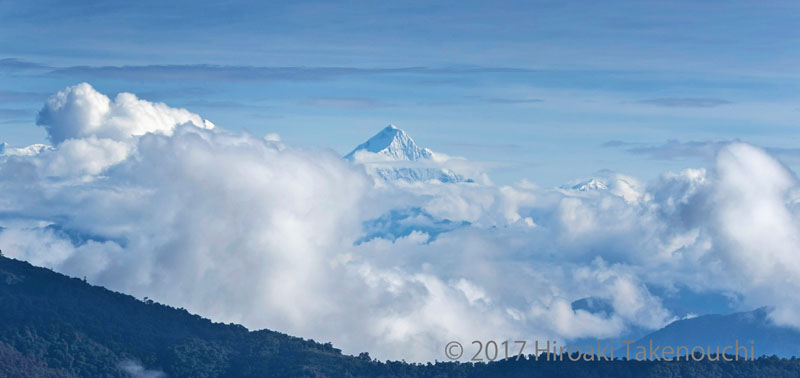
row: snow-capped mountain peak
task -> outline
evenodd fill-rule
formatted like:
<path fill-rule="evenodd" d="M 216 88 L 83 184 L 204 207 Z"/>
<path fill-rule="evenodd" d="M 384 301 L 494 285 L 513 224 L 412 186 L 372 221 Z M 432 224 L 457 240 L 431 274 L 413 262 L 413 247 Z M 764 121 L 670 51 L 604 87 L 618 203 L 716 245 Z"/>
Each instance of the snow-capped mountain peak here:
<path fill-rule="evenodd" d="M 578 183 L 572 186 L 571 189 L 581 191 L 608 190 L 607 184 L 602 181 L 594 178 Z"/>
<path fill-rule="evenodd" d="M 34 144 L 29 146 L 18 148 L 13 147 L 9 146 L 5 141 L 0 144 L 0 156 L 31 156 L 36 155 L 44 151 L 53 149 L 53 147 L 47 145 L 41 144 Z"/>
<path fill-rule="evenodd" d="M 406 132 L 393 125 L 388 125 L 383 129 L 344 157 L 354 163 L 363 165 L 372 176 L 383 182 L 396 182 L 401 181 L 410 183 L 435 181 L 443 183 L 474 182 L 472 178 L 466 178 L 447 167 L 449 157 L 439 154 L 435 154 L 431 150 L 418 146 Z"/>
<path fill-rule="evenodd" d="M 419 147 L 409 135 L 404 131 L 390 124 L 364 143 L 358 146 L 351 152 L 344 157 L 352 161 L 358 151 L 365 151 L 389 157 L 393 160 L 404 161 L 417 161 L 421 159 L 429 159 L 433 157 L 433 153 L 429 149 Z"/>

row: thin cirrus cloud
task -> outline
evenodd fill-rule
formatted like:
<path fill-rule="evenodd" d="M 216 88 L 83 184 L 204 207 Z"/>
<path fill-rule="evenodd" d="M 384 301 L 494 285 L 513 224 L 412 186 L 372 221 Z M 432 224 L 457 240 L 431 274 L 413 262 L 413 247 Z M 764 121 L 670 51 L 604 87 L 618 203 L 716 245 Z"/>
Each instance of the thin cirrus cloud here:
<path fill-rule="evenodd" d="M 305 102 L 307 104 L 312 106 L 334 108 L 363 109 L 388 107 L 393 105 L 376 99 L 368 98 L 346 97 L 316 97 L 318 98 L 313 98 Z"/>
<path fill-rule="evenodd" d="M 42 64 L 38 63 L 15 58 L 4 58 L 0 60 L 0 70 L 5 71 L 19 71 L 21 72 L 35 70 L 45 70 L 52 69 L 52 67 Z"/>
<path fill-rule="evenodd" d="M 792 173 L 762 149 L 741 143 L 724 144 L 709 167 L 667 172 L 650 184 L 630 176 L 609 172 L 591 179 L 604 184 L 545 189 L 526 181 L 517 184 L 465 183 L 377 184 L 359 167 L 331 151 L 283 145 L 275 134 L 264 138 L 214 127 L 199 115 L 124 93 L 111 98 L 84 83 L 66 88 L 45 101 L 38 118 L 54 145 L 11 149 L 15 155 L 0 155 L 0 244 L 6 254 L 142 298 L 146 296 L 224 322 L 237 322 L 251 328 L 269 328 L 333 343 L 349 353 L 368 351 L 377 358 L 429 361 L 440 357 L 443 343 L 456 339 L 573 339 L 622 337 L 632 329 L 657 329 L 686 314 L 687 305 L 673 309 L 663 297 L 677 288 L 698 299 L 687 309 L 697 314 L 709 311 L 703 301 L 710 293 L 740 298 L 738 308 L 773 306 L 772 318 L 779 324 L 799 326 L 800 302 L 794 294 L 800 287 L 795 231 L 800 215 L 791 200 L 799 189 Z M 608 304 L 601 314 L 571 304 L 588 296 Z"/>
<path fill-rule="evenodd" d="M 544 100 L 540 98 L 518 97 L 520 98 L 508 97 L 498 97 L 476 96 L 471 96 L 466 98 L 477 102 L 493 104 L 533 104 L 543 102 Z"/>
<path fill-rule="evenodd" d="M 99 78 L 115 78 L 131 80 L 206 80 L 245 81 L 249 80 L 270 81 L 318 81 L 350 76 L 408 74 L 433 75 L 537 72 L 526 68 L 503 67 L 466 66 L 424 67 L 346 67 L 324 66 L 252 66 L 201 64 L 99 66 L 84 65 L 59 67 L 13 58 L 0 59 L 0 70 L 15 72 L 25 72 L 59 76 L 89 76 Z"/>
<path fill-rule="evenodd" d="M 30 117 L 32 114 L 36 114 L 34 110 L 22 109 L 4 108 L 0 108 L 0 119 L 18 119 L 26 117 Z"/>
<path fill-rule="evenodd" d="M 616 140 L 609 141 L 602 144 L 603 147 L 621 149 L 629 153 L 642 156 L 654 160 L 676 160 L 696 158 L 700 158 L 704 160 L 710 160 L 717 156 L 720 151 L 733 143 L 742 143 L 739 139 L 724 140 L 686 141 L 673 140 L 669 140 L 661 144 L 655 144 L 628 142 Z M 797 162 L 800 157 L 800 148 L 795 148 L 764 146 L 763 149 L 780 160 L 787 162 Z"/>
<path fill-rule="evenodd" d="M 644 104 L 662 107 L 691 108 L 711 108 L 734 103 L 728 100 L 715 98 L 691 97 L 683 97 L 681 98 L 657 98 L 638 101 L 639 103 Z"/>
<path fill-rule="evenodd" d="M 578 87 L 607 89 L 609 80 L 619 80 L 627 86 L 635 87 L 634 83 L 664 83 L 664 78 L 654 73 L 632 72 L 624 75 L 612 70 L 587 70 L 551 69 L 522 66 L 518 67 L 451 64 L 436 66 L 378 66 L 366 67 L 344 66 L 287 66 L 195 64 L 131 65 L 90 65 L 56 66 L 14 58 L 0 59 L 0 70 L 42 76 L 157 81 L 163 80 L 244 82 L 249 81 L 278 82 L 316 82 L 351 77 L 411 75 L 418 76 L 416 84 L 459 85 L 465 83 L 470 76 L 489 75 L 522 75 L 537 86 L 545 88 Z M 641 101 L 655 105 L 690 106 L 694 103 L 706 106 L 714 101 L 722 100 L 695 98 L 667 98 Z M 507 104 L 538 103 L 543 99 L 530 97 L 472 96 L 472 100 L 488 103 Z"/>
<path fill-rule="evenodd" d="M 451 143 L 448 145 L 455 148 L 462 149 L 480 151 L 509 151 L 517 153 L 525 148 L 520 144 L 511 143 L 507 144 L 474 143 Z"/>
<path fill-rule="evenodd" d="M 49 94 L 45 93 L 30 92 L 24 91 L 0 90 L 0 103 L 13 103 L 22 102 L 37 101 L 41 101 L 47 98 Z"/>
<path fill-rule="evenodd" d="M 0 69 L 7 71 L 27 72 L 34 71 L 46 75 L 77 76 L 86 75 L 103 78 L 117 78 L 137 80 L 161 80 L 167 78 L 174 79 L 195 80 L 212 78 L 216 80 L 256 80 L 273 81 L 277 80 L 294 81 L 314 81 L 349 75 L 415 72 L 425 70 L 417 67 L 401 68 L 385 68 L 369 69 L 346 67 L 275 67 L 237 66 L 202 64 L 182 65 L 139 65 L 111 66 L 91 66 L 87 65 L 62 67 L 54 66 L 13 58 L 0 59 Z"/>
<path fill-rule="evenodd" d="M 518 99 L 512 98 L 485 98 L 481 100 L 489 103 L 498 104 L 528 104 L 539 103 L 545 101 L 542 99 L 532 99 L 522 98 Z"/>
<path fill-rule="evenodd" d="M 603 143 L 602 147 L 619 148 L 632 154 L 641 155 L 654 160 L 671 160 L 689 158 L 711 158 L 715 156 L 719 150 L 732 143 L 739 142 L 738 140 L 698 141 L 690 141 L 684 142 L 676 140 L 669 140 L 662 144 L 655 144 L 637 143 L 616 140 Z"/>

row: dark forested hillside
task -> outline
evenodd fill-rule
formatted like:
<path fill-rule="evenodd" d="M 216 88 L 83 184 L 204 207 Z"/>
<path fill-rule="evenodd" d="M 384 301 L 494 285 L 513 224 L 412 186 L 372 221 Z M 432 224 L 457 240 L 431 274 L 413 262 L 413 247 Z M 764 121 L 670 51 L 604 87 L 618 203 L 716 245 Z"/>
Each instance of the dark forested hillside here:
<path fill-rule="evenodd" d="M 800 354 L 800 331 L 787 327 L 780 327 L 771 323 L 768 318 L 768 312 L 766 308 L 760 308 L 755 310 L 724 315 L 707 315 L 676 321 L 657 331 L 643 337 L 638 344 L 643 345 L 651 340 L 658 345 L 733 345 L 737 339 L 743 344 L 753 341 L 757 355 L 774 355 L 791 357 Z"/>
<path fill-rule="evenodd" d="M 289 377 L 298 376 L 335 377 L 504 377 L 512 376 L 580 377 L 711 377 L 732 376 L 795 377 L 800 375 L 800 361 L 763 358 L 753 362 L 637 362 L 619 361 L 593 362 L 552 362 L 528 360 L 501 362 L 485 365 L 446 363 L 419 365 L 396 362 L 376 362 L 365 355 L 358 357 L 344 355 L 329 344 L 322 344 L 267 330 L 250 332 L 242 326 L 215 323 L 182 310 L 117 293 L 16 260 L 0 257 L 0 377 Z"/>

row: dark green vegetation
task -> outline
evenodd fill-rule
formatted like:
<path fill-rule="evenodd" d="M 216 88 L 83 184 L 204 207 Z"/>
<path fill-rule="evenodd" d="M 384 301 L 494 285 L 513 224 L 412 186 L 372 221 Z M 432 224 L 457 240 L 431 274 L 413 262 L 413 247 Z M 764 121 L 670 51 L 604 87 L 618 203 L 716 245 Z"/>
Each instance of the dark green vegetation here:
<path fill-rule="evenodd" d="M 481 365 L 446 363 L 419 365 L 396 362 L 374 362 L 365 354 L 360 357 L 346 356 L 329 344 L 322 344 L 267 330 L 251 332 L 241 326 L 215 323 L 186 311 L 120 294 L 16 260 L 0 257 L 0 377 L 129 377 L 135 364 L 147 370 L 140 377 L 283 377 L 306 376 L 331 377 L 686 377 L 797 377 L 800 373 L 800 361 L 762 358 L 754 362 L 646 362 L 624 361 L 582 362 L 510 361 Z"/>

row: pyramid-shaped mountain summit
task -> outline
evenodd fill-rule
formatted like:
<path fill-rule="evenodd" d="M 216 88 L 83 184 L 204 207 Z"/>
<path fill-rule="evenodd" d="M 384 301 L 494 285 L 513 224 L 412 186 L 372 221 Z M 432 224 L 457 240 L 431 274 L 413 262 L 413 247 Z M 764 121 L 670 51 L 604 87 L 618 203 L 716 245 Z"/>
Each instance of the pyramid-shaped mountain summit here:
<path fill-rule="evenodd" d="M 404 161 L 417 161 L 423 159 L 429 159 L 433 157 L 433 153 L 429 149 L 419 147 L 409 135 L 404 130 L 400 129 L 393 125 L 388 125 L 373 137 L 355 148 L 355 149 L 344 157 L 352 161 L 357 151 L 365 151 L 389 157 L 393 160 Z"/>
<path fill-rule="evenodd" d="M 464 182 L 473 182 L 443 166 L 439 159 L 434 159 L 434 153 L 429 149 L 418 146 L 412 138 L 403 130 L 393 125 L 388 125 L 374 136 L 358 146 L 343 158 L 364 165 L 369 173 L 375 177 L 384 181 L 397 181 L 414 182 L 437 181 L 445 183 Z"/>

